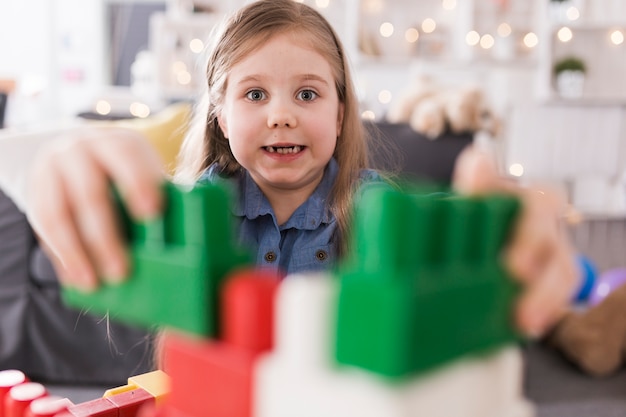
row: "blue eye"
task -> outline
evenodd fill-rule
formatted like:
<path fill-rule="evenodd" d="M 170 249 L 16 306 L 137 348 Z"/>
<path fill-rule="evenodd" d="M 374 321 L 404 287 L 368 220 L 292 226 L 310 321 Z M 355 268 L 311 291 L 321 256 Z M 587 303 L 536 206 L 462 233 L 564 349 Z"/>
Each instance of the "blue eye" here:
<path fill-rule="evenodd" d="M 311 90 L 305 89 L 306 90 L 301 90 L 297 95 L 298 99 L 305 101 L 311 101 L 318 97 L 317 93 Z"/>
<path fill-rule="evenodd" d="M 246 96 L 247 98 L 252 101 L 259 101 L 264 99 L 265 98 L 265 94 L 263 91 L 259 90 L 252 90 L 248 92 L 247 91 Z"/>

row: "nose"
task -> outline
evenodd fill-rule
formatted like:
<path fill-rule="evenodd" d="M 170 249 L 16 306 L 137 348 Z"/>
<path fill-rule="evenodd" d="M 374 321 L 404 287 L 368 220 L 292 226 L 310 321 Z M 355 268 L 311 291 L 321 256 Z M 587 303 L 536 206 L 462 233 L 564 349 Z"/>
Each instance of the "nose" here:
<path fill-rule="evenodd" d="M 275 103 L 271 106 L 269 111 L 267 123 L 269 128 L 273 128 L 284 127 L 292 128 L 296 127 L 297 123 L 297 119 L 294 113 L 288 104 L 281 101 Z"/>

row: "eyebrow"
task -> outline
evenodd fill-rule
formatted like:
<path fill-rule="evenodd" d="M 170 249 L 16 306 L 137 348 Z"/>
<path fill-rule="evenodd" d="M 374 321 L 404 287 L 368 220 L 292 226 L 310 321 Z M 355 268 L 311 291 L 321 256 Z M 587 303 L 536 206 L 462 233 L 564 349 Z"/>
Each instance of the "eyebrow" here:
<path fill-rule="evenodd" d="M 296 77 L 297 79 L 305 81 L 309 81 L 310 80 L 319 82 L 328 85 L 329 83 L 322 77 L 318 75 L 314 74 L 303 74 Z M 236 83 L 239 84 L 244 84 L 248 82 L 258 82 L 263 81 L 264 78 L 268 77 L 261 75 L 254 74 L 256 75 L 250 75 L 243 78 Z"/>

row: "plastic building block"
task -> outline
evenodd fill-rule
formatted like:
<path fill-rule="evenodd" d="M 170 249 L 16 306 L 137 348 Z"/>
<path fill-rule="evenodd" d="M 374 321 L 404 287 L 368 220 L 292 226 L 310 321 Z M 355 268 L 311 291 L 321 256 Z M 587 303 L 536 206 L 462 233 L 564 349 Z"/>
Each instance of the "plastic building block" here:
<path fill-rule="evenodd" d="M 157 370 L 155 371 L 135 376 L 128 378 L 128 382 L 129 384 L 143 389 L 155 398 L 157 404 L 164 400 L 167 395 L 168 395 L 171 388 L 171 379 L 166 373 L 161 370 Z"/>
<path fill-rule="evenodd" d="M 519 339 L 510 318 L 517 286 L 504 269 L 499 255 L 519 208 L 518 200 L 510 197 L 498 196 L 475 198 L 419 196 L 381 188 L 373 188 L 364 192 L 357 209 L 354 242 L 356 249 L 351 259 L 341 268 L 337 323 L 336 356 L 339 363 L 357 366 L 391 378 L 408 377 L 469 353 L 484 351 Z"/>
<path fill-rule="evenodd" d="M 74 405 L 69 399 L 53 395 L 39 398 L 31 402 L 27 410 L 24 415 L 24 417 L 53 417 L 60 413 L 68 410 L 68 408 Z"/>
<path fill-rule="evenodd" d="M 121 214 L 128 235 L 133 271 L 125 282 L 117 285 L 103 284 L 94 293 L 83 293 L 71 288 L 63 288 L 63 298 L 68 305 L 90 309 L 97 313 L 111 312 L 112 316 L 133 324 L 147 326 L 162 325 L 201 335 L 214 336 L 218 335 L 218 295 L 225 276 L 231 269 L 249 262 L 251 256 L 235 246 L 232 240 L 231 217 L 229 207 L 230 195 L 224 184 L 207 184 L 188 189 L 167 182 L 164 187 L 166 207 L 162 217 L 144 223 L 132 222 L 122 208 Z"/>
<path fill-rule="evenodd" d="M 0 371 L 0 417 L 4 417 L 4 404 L 5 398 L 9 391 L 15 386 L 29 381 L 26 375 L 22 371 L 16 370 L 10 369 L 12 370 L 6 370 Z"/>
<path fill-rule="evenodd" d="M 170 334 L 165 342 L 165 369 L 172 378 L 172 391 L 166 404 L 169 409 L 176 410 L 169 415 L 181 414 L 190 417 L 218 417 L 227 416 L 231 417 L 250 416 L 252 384 L 252 370 L 257 354 L 245 349 L 214 341 L 187 338 Z"/>
<path fill-rule="evenodd" d="M 166 398 L 169 393 L 171 385 L 171 379 L 166 373 L 161 370 L 154 371 L 139 375 L 133 376 L 128 378 L 128 384 L 123 386 L 118 387 L 107 390 L 103 395 L 104 398 L 108 398 L 121 395 L 135 390 L 141 388 L 150 394 L 155 400 L 156 404 L 160 404 Z"/>
<path fill-rule="evenodd" d="M 249 269 L 234 272 L 224 285 L 222 296 L 222 305 L 224 321 L 222 325 L 223 331 L 222 339 L 225 343 L 259 353 L 271 349 L 273 342 L 274 297 L 280 282 L 276 272 L 268 270 L 255 270 Z"/>
<path fill-rule="evenodd" d="M 468 417 L 532 417 L 532 408 L 522 395 L 523 363 L 519 348 L 510 346 L 495 350 L 490 355 L 474 355 L 452 361 L 418 377 L 399 381 L 391 381 L 369 371 L 353 367 L 337 366 L 333 358 L 334 308 L 337 300 L 338 282 L 329 276 L 293 276 L 282 282 L 277 299 L 277 312 L 276 345 L 274 350 L 258 359 L 254 372 L 254 417 L 381 417 L 413 417 L 418 416 L 441 417 L 457 416 Z"/>
<path fill-rule="evenodd" d="M 42 384 L 34 382 L 26 382 L 12 387 L 4 399 L 4 417 L 23 417 L 27 409 L 32 402 L 37 399 L 47 395 L 47 390 Z"/>
<path fill-rule="evenodd" d="M 67 413 L 63 413 L 64 416 L 68 414 L 75 417 L 118 417 L 118 407 L 107 398 L 98 398 L 93 400 L 74 405 L 68 408 Z"/>
<path fill-rule="evenodd" d="M 148 403 L 155 403 L 155 397 L 145 390 L 141 388 L 137 388 L 111 397 L 107 397 L 108 400 L 118 408 L 118 417 L 135 417 L 141 407 Z"/>
<path fill-rule="evenodd" d="M 273 323 L 273 304 L 279 281 L 275 273 L 260 271 L 243 271 L 230 277 L 223 289 L 222 298 L 224 339 L 220 340 L 197 340 L 169 334 L 164 344 L 165 370 L 172 379 L 172 390 L 167 406 L 178 414 L 196 417 L 251 417 L 252 379 L 253 366 L 258 356 L 272 347 Z"/>

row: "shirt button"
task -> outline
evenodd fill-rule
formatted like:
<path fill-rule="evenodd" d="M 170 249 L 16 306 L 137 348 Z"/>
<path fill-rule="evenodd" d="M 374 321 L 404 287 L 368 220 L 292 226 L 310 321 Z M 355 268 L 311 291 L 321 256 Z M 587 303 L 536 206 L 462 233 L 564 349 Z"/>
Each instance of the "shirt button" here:
<path fill-rule="evenodd" d="M 322 250 L 318 250 L 315 255 L 317 260 L 320 261 L 324 261 L 328 258 L 328 254 L 326 251 Z"/>
<path fill-rule="evenodd" d="M 265 261 L 269 263 L 273 263 L 276 259 L 276 254 L 272 251 L 268 251 L 264 256 Z"/>

